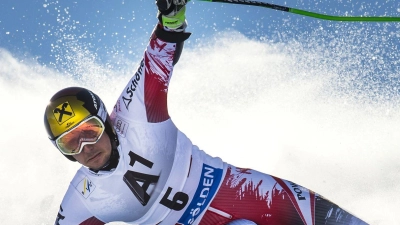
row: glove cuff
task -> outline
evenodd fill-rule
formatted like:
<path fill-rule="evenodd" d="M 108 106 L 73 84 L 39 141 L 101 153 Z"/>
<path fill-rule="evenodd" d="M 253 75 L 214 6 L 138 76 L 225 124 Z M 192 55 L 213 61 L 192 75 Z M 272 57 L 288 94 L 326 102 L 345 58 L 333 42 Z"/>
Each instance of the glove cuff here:
<path fill-rule="evenodd" d="M 191 33 L 181 32 L 170 32 L 166 30 L 162 26 L 158 25 L 157 25 L 153 33 L 152 39 L 153 38 L 159 38 L 164 41 L 171 43 L 181 43 L 188 39 L 190 37 Z"/>

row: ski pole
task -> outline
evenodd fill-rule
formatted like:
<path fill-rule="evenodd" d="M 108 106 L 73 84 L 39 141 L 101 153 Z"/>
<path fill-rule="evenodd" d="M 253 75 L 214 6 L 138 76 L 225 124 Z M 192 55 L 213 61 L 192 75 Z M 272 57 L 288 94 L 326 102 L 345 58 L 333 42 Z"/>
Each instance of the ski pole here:
<path fill-rule="evenodd" d="M 381 17 L 373 16 L 338 16 L 321 14 L 303 10 L 282 6 L 263 2 L 250 0 L 199 0 L 197 1 L 211 2 L 215 2 L 233 4 L 256 6 L 273 9 L 281 11 L 288 12 L 300 15 L 321 19 L 326 20 L 338 21 L 357 22 L 400 22 L 400 17 L 396 17 L 380 16 Z"/>

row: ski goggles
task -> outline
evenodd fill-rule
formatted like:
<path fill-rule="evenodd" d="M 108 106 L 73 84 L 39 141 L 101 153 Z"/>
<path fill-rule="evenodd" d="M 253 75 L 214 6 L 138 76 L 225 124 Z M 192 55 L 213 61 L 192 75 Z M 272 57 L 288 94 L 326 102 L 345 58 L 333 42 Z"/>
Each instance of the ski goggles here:
<path fill-rule="evenodd" d="M 56 139 L 55 143 L 59 150 L 65 155 L 75 155 L 80 153 L 85 145 L 90 144 L 95 144 L 101 137 L 105 129 L 105 127 L 103 123 L 100 119 L 95 116 L 91 116 L 81 122 L 76 126 L 72 129 L 64 133 Z"/>

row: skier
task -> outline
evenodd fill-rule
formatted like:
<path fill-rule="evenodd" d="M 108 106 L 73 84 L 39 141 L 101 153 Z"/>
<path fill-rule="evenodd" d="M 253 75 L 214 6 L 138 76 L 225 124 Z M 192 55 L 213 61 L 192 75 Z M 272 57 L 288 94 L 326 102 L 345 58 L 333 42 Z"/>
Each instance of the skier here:
<path fill-rule="evenodd" d="M 60 206 L 59 212 L 55 221 L 55 225 L 100 225 L 115 221 L 123 221 L 129 224 L 164 225 L 184 225 L 195 224 L 208 225 L 239 224 L 243 225 L 286 224 L 367 224 L 321 196 L 295 183 L 250 169 L 239 168 L 224 162 L 219 158 L 211 157 L 194 145 L 173 123 L 168 113 L 167 104 L 167 91 L 174 66 L 178 61 L 185 41 L 191 34 L 184 32 L 187 26 L 185 14 L 187 0 L 157 0 L 159 22 L 153 32 L 139 67 L 120 95 L 110 116 L 101 99 L 92 91 L 79 87 L 70 87 L 59 91 L 51 99 L 45 110 L 44 122 L 49 138 L 56 147 L 67 159 L 83 164 L 72 180 Z"/>

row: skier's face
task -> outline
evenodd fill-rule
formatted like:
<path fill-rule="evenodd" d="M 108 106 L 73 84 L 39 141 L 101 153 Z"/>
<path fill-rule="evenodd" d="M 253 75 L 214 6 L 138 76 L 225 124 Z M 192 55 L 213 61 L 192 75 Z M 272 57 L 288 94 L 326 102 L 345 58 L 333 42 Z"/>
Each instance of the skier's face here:
<path fill-rule="evenodd" d="M 110 157 L 112 148 L 111 145 L 110 139 L 106 132 L 104 132 L 101 138 L 94 144 L 88 144 L 83 147 L 82 151 L 78 154 L 73 156 L 77 161 L 83 165 L 92 169 L 95 170 L 101 169 L 108 161 Z"/>

